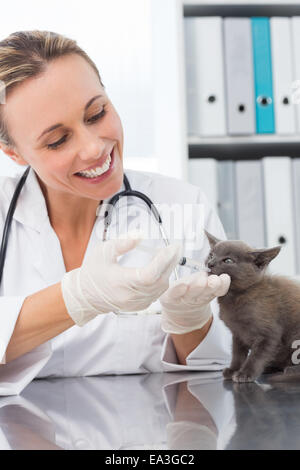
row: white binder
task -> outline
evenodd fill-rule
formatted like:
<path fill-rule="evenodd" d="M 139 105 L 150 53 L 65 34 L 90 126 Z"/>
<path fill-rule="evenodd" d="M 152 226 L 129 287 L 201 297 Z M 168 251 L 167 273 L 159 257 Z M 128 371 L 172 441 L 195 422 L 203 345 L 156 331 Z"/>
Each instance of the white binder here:
<path fill-rule="evenodd" d="M 296 113 L 296 121 L 297 133 L 300 133 L 300 17 L 291 17 L 292 35 L 292 40 L 293 62 L 293 82 L 292 86 L 293 100 L 293 105 L 295 109 Z"/>
<path fill-rule="evenodd" d="M 269 269 L 271 273 L 276 273 L 291 276 L 295 275 L 295 248 L 293 218 L 293 210 L 291 160 L 289 157 L 265 157 L 262 159 L 264 172 L 265 198 L 266 227 L 267 237 L 267 246 L 270 247 L 281 245 L 282 248 L 279 254 L 270 264 Z"/>
<path fill-rule="evenodd" d="M 292 161 L 292 183 L 293 203 L 294 203 L 293 207 L 294 227 L 296 251 L 295 255 L 296 259 L 296 274 L 300 276 L 300 158 L 293 158 Z"/>
<path fill-rule="evenodd" d="M 252 40 L 251 23 L 249 18 L 224 18 L 224 50 L 226 81 L 225 79 L 227 110 L 227 126 L 229 135 L 250 135 L 255 133 L 255 121 L 253 67 L 253 59 Z"/>
<path fill-rule="evenodd" d="M 223 50 L 223 30 L 222 18 L 218 17 L 190 17 L 184 19 L 187 86 L 187 107 L 189 116 L 188 123 L 188 130 L 189 134 L 201 136 L 218 136 L 226 134 L 225 108 L 224 77 Z"/>
<path fill-rule="evenodd" d="M 264 196 L 263 177 L 262 164 L 261 160 L 241 160 L 235 162 L 236 176 L 236 191 L 237 213 L 237 218 L 238 238 L 253 247 L 262 248 L 266 246 L 265 231 Z"/>
<path fill-rule="evenodd" d="M 199 132 L 199 115 L 198 98 L 197 94 L 198 90 L 197 79 L 197 74 L 196 59 L 195 55 L 196 47 L 194 31 L 195 27 L 195 19 L 188 17 L 184 19 L 184 34 L 185 56 L 185 65 L 186 87 L 187 122 L 188 135 L 197 135 Z"/>
<path fill-rule="evenodd" d="M 235 161 L 228 160 L 226 161 L 219 161 L 217 166 L 218 170 L 218 211 L 220 219 L 224 227 L 225 232 L 229 240 L 238 240 L 237 223 L 236 189 Z"/>
<path fill-rule="evenodd" d="M 217 212 L 218 208 L 218 193 L 217 170 L 217 160 L 210 158 L 193 158 L 188 160 L 188 176 L 189 182 L 199 187 L 205 194 L 209 202 Z"/>
<path fill-rule="evenodd" d="M 271 42 L 272 60 L 273 86 L 275 121 L 275 130 L 277 134 L 292 134 L 296 132 L 296 122 L 295 107 L 292 103 L 292 92 L 293 70 L 292 45 L 292 36 L 290 18 L 272 17 L 270 21 Z"/>

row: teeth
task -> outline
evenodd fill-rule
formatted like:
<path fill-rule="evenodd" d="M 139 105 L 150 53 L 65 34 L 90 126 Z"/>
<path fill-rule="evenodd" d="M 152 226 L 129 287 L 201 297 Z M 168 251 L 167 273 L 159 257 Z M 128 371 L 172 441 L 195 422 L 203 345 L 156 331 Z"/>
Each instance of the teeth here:
<path fill-rule="evenodd" d="M 109 155 L 107 159 L 103 165 L 94 169 L 80 172 L 77 173 L 81 176 L 83 176 L 89 178 L 93 178 L 99 176 L 104 173 L 109 169 L 111 161 L 111 156 Z"/>

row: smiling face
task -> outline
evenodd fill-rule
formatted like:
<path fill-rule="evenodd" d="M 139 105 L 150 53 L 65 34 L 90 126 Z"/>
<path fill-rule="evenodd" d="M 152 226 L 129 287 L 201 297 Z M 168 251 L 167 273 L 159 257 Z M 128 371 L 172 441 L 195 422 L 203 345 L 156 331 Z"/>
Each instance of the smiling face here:
<path fill-rule="evenodd" d="M 30 78 L 15 88 L 8 97 L 2 111 L 8 131 L 16 146 L 14 149 L 2 148 L 7 155 L 19 164 L 31 166 L 47 189 L 58 194 L 66 194 L 100 201 L 115 193 L 121 186 L 123 178 L 123 131 L 120 119 L 91 65 L 77 53 L 55 59 L 48 64 L 45 72 L 37 77 Z M 103 174 L 98 179 L 79 177 L 76 173 L 90 168 L 102 167 Z"/>

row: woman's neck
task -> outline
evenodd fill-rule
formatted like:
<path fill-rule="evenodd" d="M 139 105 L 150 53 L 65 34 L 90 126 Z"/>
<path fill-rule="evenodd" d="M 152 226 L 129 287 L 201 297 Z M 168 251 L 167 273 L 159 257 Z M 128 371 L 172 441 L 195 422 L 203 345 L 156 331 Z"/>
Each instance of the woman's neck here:
<path fill-rule="evenodd" d="M 40 183 L 41 188 L 44 195 L 50 222 L 53 229 L 63 237 L 67 239 L 79 239 L 86 236 L 87 233 L 91 233 L 93 227 L 97 216 L 97 210 L 102 201 L 99 201 L 56 191 L 51 188 L 46 187 L 41 181 Z"/>

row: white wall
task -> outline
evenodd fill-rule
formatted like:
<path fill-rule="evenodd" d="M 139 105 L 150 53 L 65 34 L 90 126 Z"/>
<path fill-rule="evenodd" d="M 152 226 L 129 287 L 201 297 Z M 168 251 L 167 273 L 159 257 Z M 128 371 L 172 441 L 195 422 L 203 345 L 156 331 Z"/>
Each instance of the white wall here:
<path fill-rule="evenodd" d="M 31 0 L 24 2 L 17 0 L 11 0 L 1 4 L 1 27 L 0 40 L 4 38 L 14 31 L 37 29 L 54 31 L 77 40 L 78 44 L 87 52 L 97 65 L 103 82 L 109 95 L 121 118 L 124 130 L 124 156 L 125 166 L 148 170 L 156 170 L 155 142 L 154 95 L 152 75 L 153 66 L 151 0 L 87 0 L 83 2 L 78 0 L 53 0 L 49 1 Z M 19 168 L 4 154 L 0 152 L 0 174 L 11 174 L 16 172 L 25 171 L 23 167 Z"/>

